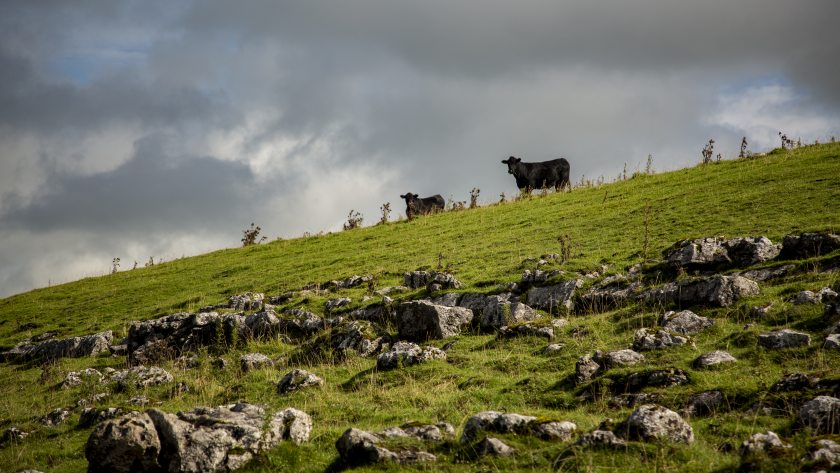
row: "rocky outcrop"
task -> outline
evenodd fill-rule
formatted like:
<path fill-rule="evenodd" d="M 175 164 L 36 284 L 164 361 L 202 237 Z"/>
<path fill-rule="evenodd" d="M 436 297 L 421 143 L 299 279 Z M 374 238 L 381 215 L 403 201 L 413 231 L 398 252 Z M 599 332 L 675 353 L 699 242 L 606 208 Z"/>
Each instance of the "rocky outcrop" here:
<path fill-rule="evenodd" d="M 553 314 L 559 313 L 564 310 L 568 311 L 574 308 L 574 299 L 576 291 L 583 285 L 583 280 L 579 279 L 575 279 L 558 284 L 549 286 L 531 288 L 526 294 L 526 302 L 529 306 L 541 309 Z"/>
<path fill-rule="evenodd" d="M 404 273 L 404 283 L 408 288 L 415 289 L 425 287 L 429 292 L 433 292 L 445 289 L 458 289 L 462 287 L 461 282 L 456 279 L 452 274 L 443 272 L 414 271 Z"/>
<path fill-rule="evenodd" d="M 826 254 L 840 248 L 840 235 L 829 233 L 804 233 L 800 235 L 788 235 L 783 238 L 782 248 L 779 259 L 803 259 Z"/>
<path fill-rule="evenodd" d="M 433 339 L 444 339 L 458 334 L 469 325 L 473 318 L 473 314 L 471 310 L 459 307 L 449 307 L 433 304 L 429 301 L 410 301 L 399 305 L 397 309 L 396 323 L 400 339 L 418 342 Z"/>
<path fill-rule="evenodd" d="M 789 329 L 782 329 L 775 331 L 769 332 L 758 335 L 758 344 L 770 349 L 777 349 L 790 348 L 810 345 L 811 341 L 810 335 Z"/>
<path fill-rule="evenodd" d="M 289 408 L 268 417 L 262 407 L 242 403 L 214 408 L 198 408 L 186 413 L 170 414 L 153 409 L 140 413 L 133 413 L 97 424 L 84 447 L 90 471 L 134 472 L 139 471 L 198 472 L 230 471 L 242 467 L 255 456 L 273 447 L 283 440 L 299 443 L 308 440 L 312 426 L 310 417 L 302 411 Z"/>
<path fill-rule="evenodd" d="M 826 464 L 830 467 L 840 464 L 840 444 L 829 439 L 817 439 L 811 447 L 811 450 L 805 459 L 802 460 Z"/>
<path fill-rule="evenodd" d="M 382 370 L 388 370 L 418 364 L 437 359 L 446 360 L 446 354 L 443 350 L 430 346 L 423 348 L 414 343 L 401 341 L 393 344 L 389 351 L 380 354 L 377 359 L 377 369 Z"/>
<path fill-rule="evenodd" d="M 684 370 L 675 368 L 669 368 L 631 373 L 627 375 L 623 382 L 618 382 L 614 389 L 622 389 L 627 392 L 637 392 L 648 387 L 660 387 L 664 388 L 687 384 L 689 381 L 688 375 Z"/>
<path fill-rule="evenodd" d="M 614 309 L 622 306 L 637 296 L 642 291 L 643 285 L 640 281 L 630 281 L 623 277 L 612 276 L 590 287 L 587 291 L 579 297 L 575 304 L 575 312 L 601 312 Z"/>
<path fill-rule="evenodd" d="M 727 240 L 711 237 L 683 241 L 679 242 L 664 252 L 666 262 L 673 267 L 696 268 L 713 268 L 723 266 L 745 267 L 771 260 L 777 257 L 780 251 L 780 245 L 774 244 L 766 237 L 744 237 Z"/>
<path fill-rule="evenodd" d="M 228 308 L 238 311 L 251 311 L 258 310 L 262 307 L 265 297 L 263 293 L 245 292 L 247 293 L 238 294 L 230 297 L 228 301 Z"/>
<path fill-rule="evenodd" d="M 500 329 L 501 327 L 534 320 L 541 316 L 536 311 L 527 305 L 513 299 L 513 295 L 509 293 L 498 295 L 464 294 L 460 299 L 457 305 L 471 310 L 478 321 L 480 329 L 484 331 L 492 331 Z"/>
<path fill-rule="evenodd" d="M 0 360 L 17 361 L 40 360 L 54 360 L 62 358 L 77 358 L 95 356 L 101 353 L 110 353 L 109 348 L 113 339 L 113 334 L 110 330 L 91 335 L 74 337 L 65 339 L 40 341 L 29 339 L 22 342 L 11 349 L 0 353 Z"/>
<path fill-rule="evenodd" d="M 484 432 L 503 433 L 513 433 L 536 436 L 548 440 L 569 441 L 576 429 L 576 424 L 566 421 L 540 421 L 535 417 L 512 413 L 501 413 L 493 411 L 484 411 L 476 414 L 467 420 L 462 433 L 461 442 L 466 443 L 472 442 L 479 438 Z"/>
<path fill-rule="evenodd" d="M 668 283 L 663 286 L 645 292 L 640 297 L 651 303 L 676 303 L 682 305 L 705 305 L 719 307 L 729 307 L 742 298 L 759 294 L 759 287 L 756 282 L 737 275 L 729 276 L 716 275 L 691 279 Z"/>
<path fill-rule="evenodd" d="M 171 383 L 174 379 L 172 375 L 164 369 L 154 366 L 148 367 L 141 365 L 128 369 L 109 372 L 104 379 L 105 382 L 114 382 L 119 386 L 126 389 L 137 388 L 143 388 L 162 384 Z"/>
<path fill-rule="evenodd" d="M 179 313 L 144 322 L 132 322 L 126 339 L 130 363 L 152 364 L 176 358 L 184 352 L 204 346 L 219 344 L 230 346 L 234 340 L 245 328 L 245 317 L 240 314 L 219 314 L 215 312 Z"/>
<path fill-rule="evenodd" d="M 649 404 L 639 407 L 623 422 L 613 430 L 619 437 L 630 440 L 651 441 L 666 441 L 678 443 L 692 443 L 694 439 L 693 428 L 675 412 L 658 405 Z"/>
<path fill-rule="evenodd" d="M 670 311 L 665 313 L 661 318 L 659 322 L 663 329 L 670 332 L 685 335 L 693 335 L 703 331 L 714 325 L 714 321 L 704 317 L 700 316 L 689 310 L 684 310 L 679 312 Z"/>
<path fill-rule="evenodd" d="M 316 386 L 322 386 L 324 383 L 323 379 L 314 374 L 302 369 L 296 369 L 284 375 L 277 385 L 277 390 L 279 394 L 285 394 Z"/>

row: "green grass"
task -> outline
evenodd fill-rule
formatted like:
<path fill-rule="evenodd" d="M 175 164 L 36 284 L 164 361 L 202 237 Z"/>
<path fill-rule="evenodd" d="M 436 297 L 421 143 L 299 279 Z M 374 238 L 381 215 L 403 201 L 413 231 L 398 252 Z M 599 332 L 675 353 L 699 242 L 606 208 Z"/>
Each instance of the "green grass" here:
<path fill-rule="evenodd" d="M 681 239 L 713 235 L 736 236 L 764 235 L 778 242 L 784 234 L 808 231 L 840 231 L 840 144 L 830 144 L 776 152 L 760 158 L 719 163 L 655 175 L 637 174 L 627 181 L 513 202 L 337 233 L 232 249 L 34 291 L 0 300 L 0 345 L 9 346 L 30 336 L 54 329 L 63 337 L 114 329 L 117 337 L 125 336 L 130 322 L 219 303 L 238 292 L 256 291 L 274 295 L 312 283 L 359 274 L 376 274 L 378 287 L 400 284 L 403 271 L 438 266 L 440 254 L 469 290 L 489 291 L 501 283 L 519 280 L 526 258 L 561 252 L 560 236 L 572 243 L 569 261 L 551 263 L 548 268 L 575 271 L 621 272 L 633 264 L 656 259 L 664 249 Z M 239 354 L 252 350 L 286 360 L 292 359 L 297 347 L 279 342 L 256 342 L 223 355 L 234 367 L 223 372 L 211 368 L 211 353 L 200 352 L 201 366 L 192 370 L 163 365 L 191 390 L 173 397 L 168 386 L 112 395 L 103 405 L 127 408 L 131 395 L 146 394 L 154 406 L 170 412 L 242 400 L 280 409 L 291 405 L 312 415 L 315 426 L 310 443 L 297 447 L 282 444 L 242 471 L 325 471 L 336 464 L 335 439 L 350 426 L 376 431 L 410 421 L 450 422 L 459 430 L 468 417 L 482 410 L 497 410 L 574 421 L 584 433 L 608 417 L 621 421 L 632 409 L 610 407 L 606 401 L 582 402 L 581 388 L 569 383 L 577 358 L 586 353 L 630 347 L 635 329 L 654 325 L 661 311 L 652 307 L 632 306 L 604 313 L 573 316 L 558 337 L 566 349 L 552 356 L 541 354 L 546 340 L 535 338 L 496 340 L 492 334 L 464 334 L 449 352 L 449 359 L 389 372 L 375 371 L 375 359 L 354 357 L 340 362 L 310 363 L 304 367 L 326 379 L 325 387 L 280 397 L 275 385 L 292 364 L 241 374 L 236 366 Z M 414 468 L 441 471 L 559 470 L 564 471 L 694 471 L 727 470 L 738 468 L 737 446 L 751 433 L 773 429 L 797 448 L 789 457 L 760 460 L 757 467 L 775 471 L 795 467 L 808 448 L 807 433 L 794 430 L 791 420 L 798 398 L 768 394 L 766 390 L 786 372 L 836 373 L 840 355 L 821 349 L 821 307 L 793 306 L 782 301 L 795 292 L 837 284 L 839 274 L 816 272 L 821 259 L 796 262 L 800 271 L 783 281 L 762 283 L 762 294 L 730 308 L 695 310 L 716 320 L 715 327 L 693 338 L 694 345 L 650 353 L 641 369 L 673 367 L 688 371 L 690 384 L 656 391 L 667 407 L 680 408 L 691 393 L 719 388 L 736 405 L 711 417 L 691 419 L 697 441 L 689 446 L 632 443 L 626 452 L 575 449 L 564 443 L 500 435 L 520 453 L 510 459 L 470 459 L 468 449 L 453 441 L 434 448 L 439 463 Z M 124 359 L 100 357 L 92 359 L 63 359 L 52 365 L 0 363 L 0 430 L 13 425 L 34 433 L 23 441 L 0 446 L 0 471 L 35 468 L 45 471 L 81 471 L 87 467 L 82 448 L 90 430 L 77 428 L 78 411 L 60 428 L 40 427 L 37 420 L 57 407 L 72 407 L 90 388 L 57 389 L 66 372 L 87 367 L 122 367 Z M 786 327 L 809 331 L 815 339 L 811 347 L 777 352 L 757 348 L 754 337 L 763 330 Z M 701 353 L 717 349 L 729 350 L 740 362 L 718 370 L 697 371 L 690 364 Z M 782 410 L 777 416 L 747 411 L 749 402 L 769 399 Z M 768 320 L 750 321 L 749 308 L 771 301 L 777 302 Z M 324 295 L 291 301 L 323 314 Z M 340 291 L 360 305 L 365 288 Z M 403 468 L 380 466 L 358 470 L 397 470 Z M 573 336 L 579 327 L 587 328 L 587 335 Z M 610 370 L 610 377 L 634 370 Z M 747 321 L 757 324 L 744 331 Z"/>

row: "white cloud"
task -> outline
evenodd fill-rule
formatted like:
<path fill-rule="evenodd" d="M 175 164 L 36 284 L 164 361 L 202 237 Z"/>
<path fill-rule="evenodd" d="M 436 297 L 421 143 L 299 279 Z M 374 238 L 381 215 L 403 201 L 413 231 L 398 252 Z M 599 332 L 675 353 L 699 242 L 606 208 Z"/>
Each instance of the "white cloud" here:
<path fill-rule="evenodd" d="M 838 116 L 819 112 L 807 98 L 799 94 L 791 86 L 777 84 L 748 87 L 740 92 L 720 94 L 716 109 L 706 120 L 708 124 L 722 127 L 742 134 L 747 137 L 750 149 L 757 151 L 778 147 L 781 143 L 778 133 L 782 132 L 793 140 L 800 139 L 805 143 L 817 140 L 824 141 L 833 133 L 837 133 Z"/>

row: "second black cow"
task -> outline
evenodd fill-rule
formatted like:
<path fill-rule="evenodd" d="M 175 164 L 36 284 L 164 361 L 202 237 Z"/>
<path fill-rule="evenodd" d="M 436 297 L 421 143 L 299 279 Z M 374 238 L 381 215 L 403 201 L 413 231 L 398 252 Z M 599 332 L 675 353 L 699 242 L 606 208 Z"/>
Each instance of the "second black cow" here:
<path fill-rule="evenodd" d="M 508 159 L 501 162 L 508 165 L 508 172 L 514 176 L 519 189 L 525 191 L 536 189 L 553 187 L 557 190 L 561 190 L 568 186 L 570 189 L 570 166 L 568 161 L 564 158 L 544 162 L 528 163 L 524 162 L 519 158 L 511 156 Z"/>
<path fill-rule="evenodd" d="M 409 220 L 413 219 L 417 216 L 445 210 L 445 201 L 442 196 L 436 195 L 424 198 L 419 198 L 419 194 L 407 193 L 399 197 L 405 199 L 407 205 L 406 214 Z"/>

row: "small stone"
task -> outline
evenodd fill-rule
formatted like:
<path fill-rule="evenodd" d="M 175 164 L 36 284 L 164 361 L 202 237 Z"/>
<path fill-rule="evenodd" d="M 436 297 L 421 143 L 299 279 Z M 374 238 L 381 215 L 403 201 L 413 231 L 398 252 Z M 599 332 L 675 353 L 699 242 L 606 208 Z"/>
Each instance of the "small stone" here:
<path fill-rule="evenodd" d="M 810 461 L 827 463 L 828 465 L 833 466 L 840 464 L 840 444 L 837 443 L 829 439 L 820 439 L 815 441 L 811 451 L 806 458 Z"/>
<path fill-rule="evenodd" d="M 147 397 L 143 396 L 137 396 L 128 400 L 128 403 L 134 405 L 140 406 L 144 406 L 149 403 L 149 399 Z"/>
<path fill-rule="evenodd" d="M 636 331 L 634 335 L 634 339 L 633 348 L 638 351 L 653 350 L 663 349 L 686 344 L 688 339 L 678 335 L 674 335 L 662 330 L 654 332 L 646 328 L 643 328 Z"/>
<path fill-rule="evenodd" d="M 688 415 L 695 416 L 701 416 L 710 414 L 716 411 L 724 402 L 724 395 L 719 391 L 708 391 L 696 394 L 690 397 L 685 411 Z"/>
<path fill-rule="evenodd" d="M 575 369 L 576 375 L 576 382 L 579 384 L 590 380 L 602 371 L 602 367 L 593 359 L 591 355 L 585 355 L 577 360 Z"/>
<path fill-rule="evenodd" d="M 694 366 L 699 369 L 706 369 L 716 367 L 724 364 L 737 362 L 737 359 L 727 352 L 719 350 L 717 351 L 711 352 L 700 355 L 697 359 L 694 360 Z"/>
<path fill-rule="evenodd" d="M 499 439 L 487 437 L 478 443 L 474 448 L 477 455 L 482 456 L 492 455 L 493 456 L 509 456 L 514 454 L 515 450 L 504 443 Z"/>
<path fill-rule="evenodd" d="M 565 344 L 559 343 L 553 343 L 555 344 L 550 344 L 544 348 L 543 353 L 547 355 L 552 355 L 557 354 L 563 351 Z"/>
<path fill-rule="evenodd" d="M 824 344 L 824 348 L 829 349 L 840 349 L 840 334 L 831 334 L 826 337 Z"/>
<path fill-rule="evenodd" d="M 608 352 L 602 355 L 600 352 L 596 352 L 595 360 L 606 369 L 618 367 L 624 367 L 636 365 L 645 361 L 645 356 L 631 349 L 625 349 Z"/>
<path fill-rule="evenodd" d="M 274 362 L 266 355 L 259 353 L 248 353 L 240 357 L 240 369 L 244 374 L 253 370 L 273 366 Z"/>
<path fill-rule="evenodd" d="M 41 419 L 41 423 L 46 426 L 57 426 L 63 423 L 70 415 L 70 410 L 65 408 L 58 408 L 48 413 L 45 417 Z"/>
<path fill-rule="evenodd" d="M 762 453 L 769 453 L 783 451 L 792 448 L 791 444 L 783 443 L 776 433 L 769 431 L 765 433 L 756 433 L 743 442 L 739 450 L 740 457 Z"/>
<path fill-rule="evenodd" d="M 545 422 L 531 426 L 531 430 L 532 434 L 545 440 L 550 440 L 569 441 L 577 428 L 576 424 L 568 421 L 562 421 L 558 422 L 555 421 L 551 422 Z"/>
<path fill-rule="evenodd" d="M 314 374 L 302 369 L 295 369 L 284 376 L 278 384 L 277 389 L 279 394 L 286 394 L 306 388 L 323 385 L 324 380 Z"/>
<path fill-rule="evenodd" d="M 576 446 L 587 447 L 601 447 L 615 449 L 628 447 L 626 441 L 617 437 L 612 431 L 606 430 L 595 430 L 581 436 L 575 444 Z"/>

